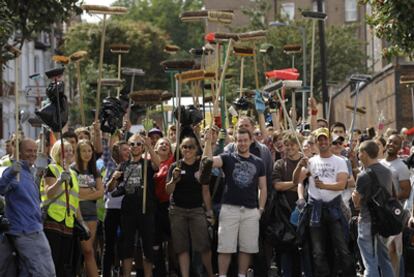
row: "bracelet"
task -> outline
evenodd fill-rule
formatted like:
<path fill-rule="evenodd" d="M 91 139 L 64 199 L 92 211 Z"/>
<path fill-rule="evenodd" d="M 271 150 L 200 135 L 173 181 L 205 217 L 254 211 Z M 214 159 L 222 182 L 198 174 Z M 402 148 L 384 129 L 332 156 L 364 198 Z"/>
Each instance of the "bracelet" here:
<path fill-rule="evenodd" d="M 317 115 L 318 111 L 317 109 L 312 109 L 311 111 L 311 115 Z"/>
<path fill-rule="evenodd" d="M 270 109 L 269 112 L 272 113 L 277 113 L 278 110 L 276 109 Z"/>

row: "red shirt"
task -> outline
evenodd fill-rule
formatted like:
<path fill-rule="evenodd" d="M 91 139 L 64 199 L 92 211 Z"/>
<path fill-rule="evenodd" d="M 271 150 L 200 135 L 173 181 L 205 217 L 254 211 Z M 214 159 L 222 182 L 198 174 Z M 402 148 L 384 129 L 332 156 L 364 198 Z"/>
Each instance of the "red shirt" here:
<path fill-rule="evenodd" d="M 164 202 L 168 202 L 170 198 L 170 196 L 166 191 L 165 189 L 166 185 L 166 181 L 170 165 L 174 162 L 174 156 L 172 155 L 171 154 L 170 158 L 160 163 L 159 169 L 158 172 L 154 175 L 155 185 L 156 183 L 155 189 L 155 193 L 158 200 L 162 203 Z"/>

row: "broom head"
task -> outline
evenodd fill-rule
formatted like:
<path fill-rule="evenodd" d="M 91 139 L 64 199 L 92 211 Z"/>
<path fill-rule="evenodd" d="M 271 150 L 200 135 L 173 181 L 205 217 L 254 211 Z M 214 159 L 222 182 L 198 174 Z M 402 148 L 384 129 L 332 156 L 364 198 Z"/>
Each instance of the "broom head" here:
<path fill-rule="evenodd" d="M 86 51 L 80 50 L 81 51 L 77 51 L 70 55 L 69 58 L 71 62 L 76 62 L 81 60 L 86 57 L 87 53 Z"/>
<path fill-rule="evenodd" d="M 232 10 L 210 10 L 212 11 L 208 11 L 208 13 L 207 20 L 211 22 L 216 22 L 224 24 L 228 24 L 232 23 L 234 16 L 234 14 Z"/>
<path fill-rule="evenodd" d="M 118 44 L 112 44 L 109 46 L 111 53 L 118 54 L 124 54 L 129 53 L 130 47 L 130 45 L 126 44 L 116 43 Z"/>
<path fill-rule="evenodd" d="M 250 57 L 254 56 L 254 52 L 253 48 L 247 47 L 233 47 L 234 54 L 241 57 Z"/>
<path fill-rule="evenodd" d="M 164 52 L 171 54 L 173 54 L 177 53 L 180 49 L 181 48 L 175 45 L 174 45 L 169 44 L 164 47 Z"/>
<path fill-rule="evenodd" d="M 102 79 L 101 81 L 101 85 L 107 87 L 122 87 L 124 84 L 124 80 L 120 79 L 111 79 L 107 78 L 109 79 Z"/>
<path fill-rule="evenodd" d="M 195 61 L 186 59 L 180 60 L 174 59 L 176 60 L 167 60 L 160 63 L 160 64 L 163 68 L 164 71 L 182 71 L 192 69 L 195 63 Z"/>
<path fill-rule="evenodd" d="M 175 75 L 175 78 L 178 80 L 182 83 L 190 82 L 191 81 L 199 81 L 204 80 L 204 70 L 189 70 Z"/>
<path fill-rule="evenodd" d="M 87 12 L 91 14 L 104 14 L 121 15 L 127 13 L 127 9 L 125 7 L 113 6 L 110 7 L 101 5 L 82 5 L 81 8 Z"/>
<path fill-rule="evenodd" d="M 122 74 L 129 76 L 144 76 L 145 74 L 144 70 L 143 70 L 139 68 L 135 68 L 123 67 L 122 70 Z"/>
<path fill-rule="evenodd" d="M 287 54 L 292 54 L 301 53 L 302 49 L 303 48 L 299 45 L 293 44 L 288 44 L 283 47 L 284 52 Z"/>
<path fill-rule="evenodd" d="M 252 41 L 264 39 L 266 38 L 266 31 L 264 30 L 257 30 L 259 31 L 254 31 L 242 33 L 238 34 L 239 40 L 242 41 Z"/>

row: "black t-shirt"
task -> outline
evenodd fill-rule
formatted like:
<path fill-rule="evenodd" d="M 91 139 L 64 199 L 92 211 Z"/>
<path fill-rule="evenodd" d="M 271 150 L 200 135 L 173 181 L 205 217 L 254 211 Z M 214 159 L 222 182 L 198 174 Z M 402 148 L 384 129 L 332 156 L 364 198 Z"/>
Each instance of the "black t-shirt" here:
<path fill-rule="evenodd" d="M 220 155 L 223 163 L 223 168 L 226 180 L 226 187 L 222 203 L 231 205 L 244 206 L 248 208 L 258 208 L 258 178 L 266 175 L 263 160 L 252 154 L 247 158 L 242 157 L 236 153 L 224 153 Z"/>
<path fill-rule="evenodd" d="M 201 207 L 203 203 L 202 192 L 202 186 L 199 182 L 195 175 L 199 170 L 199 161 L 197 161 L 191 165 L 186 164 L 182 159 L 178 163 L 181 170 L 181 177 L 180 181 L 176 184 L 174 192 L 172 194 L 171 200 L 171 204 L 175 206 L 188 209 Z M 167 182 L 171 181 L 173 171 L 176 166 L 176 161 L 170 166 L 167 178 Z"/>
<path fill-rule="evenodd" d="M 122 201 L 121 209 L 123 213 L 135 214 L 138 212 L 142 212 L 144 180 L 143 181 L 144 165 L 144 161 L 145 160 L 141 159 L 137 162 L 128 161 L 119 165 L 117 170 L 124 172 L 120 178 L 121 182 L 120 185 L 124 186 L 126 192 L 124 197 Z M 153 212 L 155 208 L 155 187 L 153 179 L 154 173 L 155 173 L 151 165 L 151 161 L 148 161 L 147 168 L 147 182 L 146 205 L 146 213 Z"/>
<path fill-rule="evenodd" d="M 300 159 L 296 160 L 291 160 L 287 158 L 285 159 L 281 159 L 275 162 L 273 169 L 272 176 L 272 183 L 274 184 L 279 182 L 283 182 L 292 181 L 293 173 Z M 295 208 L 297 199 L 298 199 L 297 192 L 298 191 L 287 190 L 282 192 L 280 190 L 278 193 L 284 193 L 290 206 L 293 210 Z"/>
<path fill-rule="evenodd" d="M 377 179 L 380 184 L 377 184 L 387 189 L 388 193 L 392 194 L 392 173 L 388 168 L 383 165 L 379 163 L 375 163 L 368 167 L 367 169 L 362 171 L 358 176 L 356 182 L 356 190 L 361 196 L 361 200 L 360 204 L 361 208 L 360 213 L 361 220 L 370 221 L 371 219 L 369 211 L 367 204 L 368 201 L 372 196 L 375 192 L 373 188 L 374 184 L 372 179 L 365 170 L 372 170 L 376 175 Z"/>

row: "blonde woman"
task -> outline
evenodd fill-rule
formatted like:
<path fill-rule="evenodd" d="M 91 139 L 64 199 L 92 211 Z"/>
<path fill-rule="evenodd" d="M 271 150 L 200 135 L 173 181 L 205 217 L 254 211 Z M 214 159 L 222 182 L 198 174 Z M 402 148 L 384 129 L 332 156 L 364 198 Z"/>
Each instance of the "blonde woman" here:
<path fill-rule="evenodd" d="M 69 272 L 70 266 L 73 233 L 74 219 L 76 215 L 80 218 L 78 210 L 79 202 L 78 194 L 79 188 L 76 176 L 73 172 L 65 170 L 67 164 L 69 164 L 73 157 L 73 152 L 71 144 L 65 140 L 63 143 L 64 155 L 62 160 L 62 141 L 57 141 L 53 146 L 50 153 L 53 163 L 49 164 L 40 186 L 43 207 L 46 211 L 46 217 L 44 221 L 44 229 L 52 251 L 52 255 L 56 271 L 56 276 L 70 276 L 72 272 Z"/>

